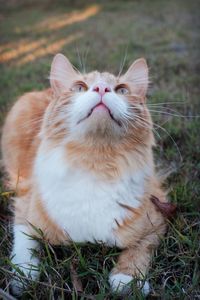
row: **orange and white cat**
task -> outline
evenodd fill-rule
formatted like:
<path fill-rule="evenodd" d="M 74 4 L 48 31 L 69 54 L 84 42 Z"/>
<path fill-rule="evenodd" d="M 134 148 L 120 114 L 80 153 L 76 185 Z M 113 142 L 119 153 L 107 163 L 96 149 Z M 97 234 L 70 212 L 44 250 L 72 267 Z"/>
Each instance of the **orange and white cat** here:
<path fill-rule="evenodd" d="M 53 244 L 76 242 L 102 242 L 109 246 L 116 246 L 123 249 L 115 267 L 110 274 L 109 281 L 113 291 L 124 292 L 134 277 L 144 278 L 149 266 L 154 249 L 158 246 L 160 237 L 165 233 L 166 228 L 164 215 L 157 208 L 151 198 L 159 199 L 160 203 L 167 202 L 165 192 L 161 189 L 161 184 L 155 170 L 152 149 L 154 142 L 151 117 L 146 104 L 146 93 L 148 85 L 148 68 L 144 59 L 138 59 L 133 63 L 125 74 L 117 77 L 107 72 L 101 73 L 96 71 L 86 74 L 82 74 L 75 70 L 66 57 L 61 54 L 57 54 L 52 63 L 50 76 L 51 88 L 45 91 L 28 93 L 19 98 L 9 113 L 3 130 L 2 143 L 3 162 L 10 179 L 11 188 L 16 188 L 14 234 L 14 242 L 12 254 L 12 262 L 17 265 L 26 275 L 36 279 L 39 275 L 37 268 L 39 262 L 38 258 L 32 255 L 32 250 L 38 247 L 37 241 L 28 237 L 32 234 L 36 234 L 31 224 L 42 230 L 46 239 Z M 22 285 L 17 280 L 12 282 L 15 293 L 19 293 Z M 146 281 L 141 287 L 145 295 L 149 293 L 150 285 Z"/>

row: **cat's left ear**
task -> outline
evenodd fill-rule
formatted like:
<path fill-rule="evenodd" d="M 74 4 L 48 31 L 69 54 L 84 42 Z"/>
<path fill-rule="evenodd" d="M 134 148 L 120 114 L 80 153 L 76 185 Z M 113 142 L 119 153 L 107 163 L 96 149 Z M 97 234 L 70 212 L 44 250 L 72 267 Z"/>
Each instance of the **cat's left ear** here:
<path fill-rule="evenodd" d="M 54 58 L 51 66 L 50 79 L 51 86 L 55 94 L 58 96 L 63 92 L 67 91 L 69 88 L 72 81 L 76 78 L 78 74 L 75 70 L 70 62 L 64 55 L 59 53 Z"/>
<path fill-rule="evenodd" d="M 124 81 L 128 82 L 131 86 L 134 94 L 140 97 L 145 98 L 148 86 L 149 81 L 148 74 L 148 67 L 145 59 L 143 58 L 139 58 L 141 59 L 138 59 L 130 66 L 128 70 L 122 77 L 123 81 Z"/>

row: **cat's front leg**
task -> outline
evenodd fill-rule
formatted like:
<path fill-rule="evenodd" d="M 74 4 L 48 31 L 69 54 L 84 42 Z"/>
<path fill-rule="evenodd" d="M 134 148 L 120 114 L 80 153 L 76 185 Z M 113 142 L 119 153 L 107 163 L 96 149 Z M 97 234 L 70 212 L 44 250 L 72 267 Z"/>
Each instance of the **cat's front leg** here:
<path fill-rule="evenodd" d="M 144 278 L 149 266 L 151 258 L 152 253 L 148 247 L 130 247 L 130 248 L 123 250 L 120 256 L 116 266 L 112 271 L 109 278 L 110 285 L 113 291 L 121 294 L 125 294 L 131 291 L 131 282 L 134 278 L 138 279 L 137 283 L 137 287 L 141 290 L 144 296 L 148 295 L 150 291 L 150 287 L 148 281 L 145 281 Z"/>
<path fill-rule="evenodd" d="M 21 278 L 20 280 L 20 274 L 17 274 L 17 268 L 18 268 L 22 271 L 25 276 L 30 278 L 34 280 L 38 278 L 39 276 L 39 272 L 38 267 L 39 263 L 39 259 L 33 255 L 33 250 L 37 248 L 38 248 L 38 242 L 35 240 L 30 236 L 31 234 L 29 229 L 28 226 L 21 224 L 15 224 L 14 227 L 14 241 L 12 253 L 12 262 L 16 267 L 16 269 L 13 268 L 13 272 L 16 274 L 16 278 L 13 279 L 11 283 L 12 292 L 17 295 L 20 295 L 23 291 L 24 286 L 25 284 Z"/>

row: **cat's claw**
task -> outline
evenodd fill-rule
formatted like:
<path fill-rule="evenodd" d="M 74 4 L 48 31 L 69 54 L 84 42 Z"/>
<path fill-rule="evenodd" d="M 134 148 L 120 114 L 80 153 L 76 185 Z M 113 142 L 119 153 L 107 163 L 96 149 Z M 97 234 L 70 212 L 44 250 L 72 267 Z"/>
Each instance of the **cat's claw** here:
<path fill-rule="evenodd" d="M 112 291 L 121 294 L 126 294 L 130 292 L 131 292 L 131 286 L 130 284 L 133 279 L 133 277 L 132 276 L 121 273 L 113 274 L 111 272 L 109 279 L 109 281 Z M 142 292 L 144 296 L 147 296 L 149 294 L 150 290 L 150 286 L 148 282 L 149 281 L 142 282 L 144 281 L 138 281 L 138 288 L 141 289 Z"/>

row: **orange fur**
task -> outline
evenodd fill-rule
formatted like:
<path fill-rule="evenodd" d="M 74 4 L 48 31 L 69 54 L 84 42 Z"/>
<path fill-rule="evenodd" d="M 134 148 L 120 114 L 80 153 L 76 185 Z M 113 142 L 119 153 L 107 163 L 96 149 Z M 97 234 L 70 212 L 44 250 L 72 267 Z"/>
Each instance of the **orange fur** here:
<path fill-rule="evenodd" d="M 38 135 L 41 125 L 43 117 L 44 112 L 50 102 L 52 93 L 50 89 L 42 92 L 34 92 L 28 93 L 21 97 L 16 103 L 9 113 L 3 130 L 2 139 L 2 149 L 3 159 L 4 165 L 9 174 L 12 188 L 15 188 L 18 182 L 29 178 L 32 170 L 32 165 L 39 143 L 40 143 Z"/>

